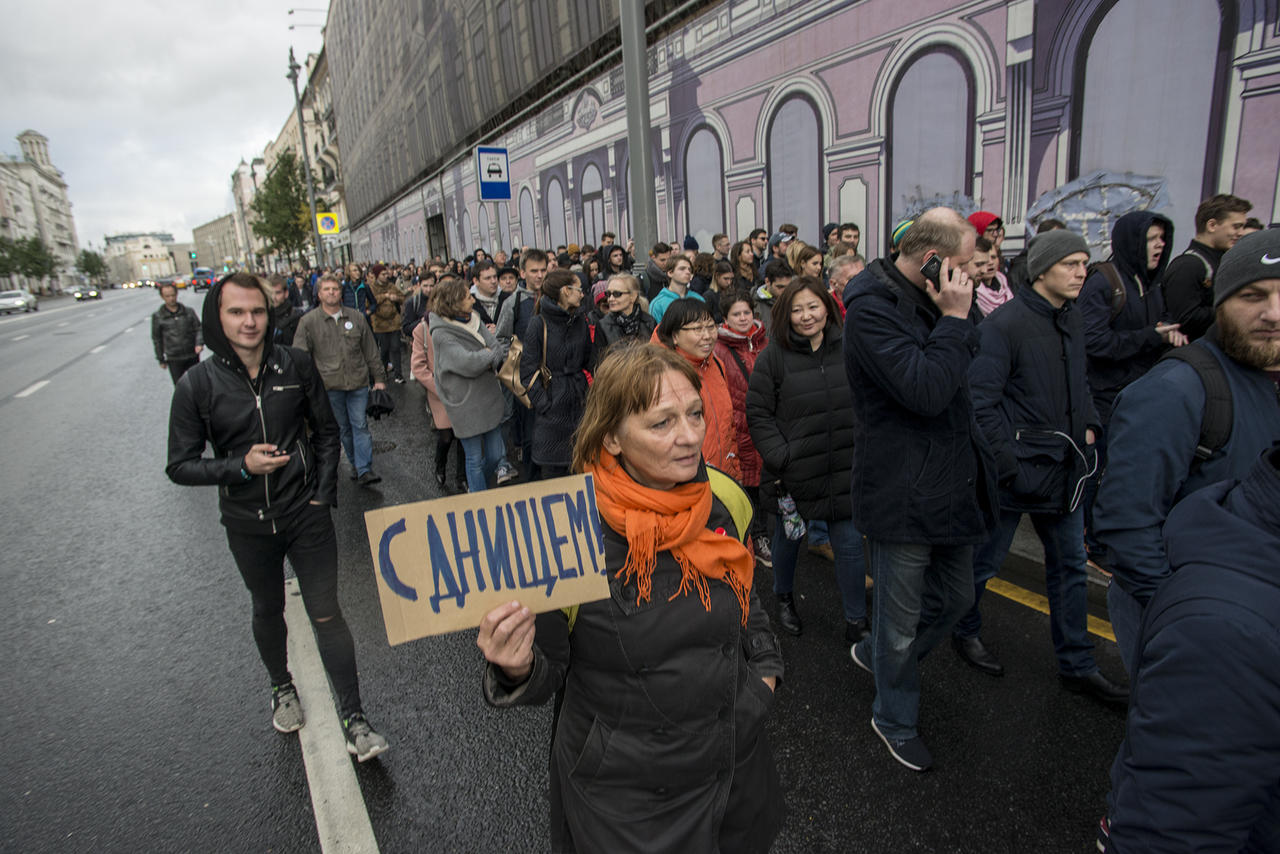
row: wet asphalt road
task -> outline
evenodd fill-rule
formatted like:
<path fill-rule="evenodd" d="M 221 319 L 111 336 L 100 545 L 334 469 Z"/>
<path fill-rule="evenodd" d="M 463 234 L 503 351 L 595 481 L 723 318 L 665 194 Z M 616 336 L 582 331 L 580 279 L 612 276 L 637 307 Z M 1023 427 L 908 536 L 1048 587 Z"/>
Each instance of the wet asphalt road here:
<path fill-rule="evenodd" d="M 0 600 L 0 706 L 6 745 L 0 765 L 0 851 L 315 851 L 320 849 L 299 742 L 270 728 L 267 682 L 250 637 L 248 600 L 227 551 L 213 489 L 177 488 L 163 474 L 170 382 L 152 358 L 147 317 L 159 302 L 154 291 L 108 291 L 101 304 L 48 300 L 39 313 L 0 319 L 0 433 L 5 460 L 0 500 L 4 595 Z M 830 564 L 804 556 L 797 591 L 806 634 L 782 639 L 788 668 L 770 729 L 790 813 L 775 852 L 1079 852 L 1089 850 L 1124 717 L 1058 687 L 1046 616 L 992 594 L 984 600 L 985 637 L 1010 671 L 1000 680 L 974 672 L 943 647 L 925 661 L 921 729 L 935 757 L 934 771 L 916 775 L 893 762 L 869 726 L 872 679 L 849 662 Z M 392 387 L 401 404 L 395 416 L 373 425 L 379 488 L 365 491 L 340 476 L 341 598 L 357 644 L 364 698 L 371 720 L 393 742 L 390 753 L 355 770 L 381 851 L 546 851 L 548 709 L 491 711 L 478 696 L 479 655 L 472 632 L 387 646 L 362 516 L 366 509 L 438 496 L 428 461 L 432 437 L 417 384 Z M 1114 645 L 1096 638 L 1104 672 L 1121 672 Z M 755 582 L 771 608 L 771 575 L 763 569 Z M 13 396 L 40 379 L 49 383 L 22 399 Z M 200 295 L 185 293 L 181 299 L 199 310 Z"/>

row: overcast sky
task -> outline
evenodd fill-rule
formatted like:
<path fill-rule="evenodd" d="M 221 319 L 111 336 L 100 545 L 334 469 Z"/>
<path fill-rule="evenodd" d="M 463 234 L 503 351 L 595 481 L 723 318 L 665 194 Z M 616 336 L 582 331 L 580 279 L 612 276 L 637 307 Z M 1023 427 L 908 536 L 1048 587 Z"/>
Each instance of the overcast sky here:
<path fill-rule="evenodd" d="M 178 242 L 190 241 L 192 228 L 231 211 L 230 175 L 242 159 L 260 155 L 266 143 L 276 137 L 294 106 L 291 85 L 286 77 L 290 45 L 302 65 L 308 52 L 318 52 L 323 40 L 319 27 L 288 28 L 290 24 L 324 24 L 324 16 L 325 0 L 303 0 L 305 7 L 281 0 L 224 0 L 161 2 L 154 0 L 115 0 L 105 3 L 29 0 L 7 4 L 0 33 L 0 152 L 20 156 L 17 134 L 29 128 L 48 136 L 51 159 L 67 181 L 81 247 L 101 248 L 103 235 L 133 231 L 170 231 Z"/>

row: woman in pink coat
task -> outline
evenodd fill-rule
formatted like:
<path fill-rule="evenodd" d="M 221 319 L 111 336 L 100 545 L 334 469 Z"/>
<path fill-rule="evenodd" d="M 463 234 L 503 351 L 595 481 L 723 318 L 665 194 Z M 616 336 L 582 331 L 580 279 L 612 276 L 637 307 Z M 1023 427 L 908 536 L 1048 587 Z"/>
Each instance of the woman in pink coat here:
<path fill-rule="evenodd" d="M 414 327 L 412 334 L 411 374 L 426 390 L 429 411 L 436 430 L 435 475 L 437 483 L 441 488 L 445 487 L 448 455 L 451 445 L 458 445 L 456 456 L 458 473 L 457 480 L 458 484 L 465 484 L 464 459 L 460 443 L 454 436 L 450 420 L 437 391 L 434 374 L 434 355 L 430 336 L 427 332 L 425 319 Z"/>

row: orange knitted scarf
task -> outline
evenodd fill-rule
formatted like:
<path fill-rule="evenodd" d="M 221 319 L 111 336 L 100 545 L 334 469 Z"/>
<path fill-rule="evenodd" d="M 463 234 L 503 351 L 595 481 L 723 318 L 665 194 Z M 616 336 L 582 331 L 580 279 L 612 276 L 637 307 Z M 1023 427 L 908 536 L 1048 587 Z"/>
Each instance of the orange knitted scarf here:
<path fill-rule="evenodd" d="M 614 456 L 602 450 L 600 463 L 586 466 L 586 471 L 593 475 L 598 509 L 603 521 L 626 538 L 628 545 L 627 559 L 618 576 L 624 584 L 634 577 L 638 590 L 637 602 L 649 601 L 653 573 L 659 551 L 670 551 L 681 568 L 683 580 L 672 599 L 695 588 L 704 607 L 710 612 L 710 589 L 707 579 L 719 580 L 728 585 L 738 599 L 744 627 L 747 621 L 754 562 L 746 546 L 733 536 L 706 528 L 712 504 L 712 490 L 709 482 L 689 482 L 664 491 L 639 485 L 627 474 Z"/>

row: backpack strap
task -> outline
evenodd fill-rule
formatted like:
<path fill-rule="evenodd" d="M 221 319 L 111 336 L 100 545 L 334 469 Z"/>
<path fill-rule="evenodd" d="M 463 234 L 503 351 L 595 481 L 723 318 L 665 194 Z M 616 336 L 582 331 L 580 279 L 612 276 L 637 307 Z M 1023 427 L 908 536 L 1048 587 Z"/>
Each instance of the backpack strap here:
<path fill-rule="evenodd" d="M 1205 390 L 1205 404 L 1201 422 L 1199 440 L 1191 470 L 1196 469 L 1224 446 L 1230 438 L 1234 421 L 1234 407 L 1232 391 L 1220 362 L 1210 350 L 1195 343 L 1170 350 L 1160 359 L 1175 359 L 1189 364 L 1196 372 Z"/>
<path fill-rule="evenodd" d="M 737 530 L 737 538 L 745 543 L 749 533 L 754 511 L 750 500 L 741 486 L 730 476 L 708 464 L 706 469 L 713 495 L 728 510 Z"/>
<path fill-rule="evenodd" d="M 735 361 L 743 376 L 749 383 L 750 375 L 744 361 L 734 347 L 726 345 L 726 348 Z"/>
<path fill-rule="evenodd" d="M 1212 265 L 1208 259 L 1201 253 L 1197 251 L 1191 246 L 1182 254 L 1192 256 L 1198 259 L 1204 267 L 1205 272 L 1203 285 L 1207 287 L 1211 286 L 1214 276 L 1214 270 Z"/>
<path fill-rule="evenodd" d="M 1103 274 L 1110 287 L 1110 320 L 1114 321 L 1123 310 L 1127 300 L 1127 292 L 1119 272 L 1111 261 L 1099 263 L 1095 269 Z"/>

